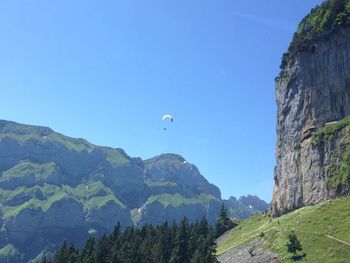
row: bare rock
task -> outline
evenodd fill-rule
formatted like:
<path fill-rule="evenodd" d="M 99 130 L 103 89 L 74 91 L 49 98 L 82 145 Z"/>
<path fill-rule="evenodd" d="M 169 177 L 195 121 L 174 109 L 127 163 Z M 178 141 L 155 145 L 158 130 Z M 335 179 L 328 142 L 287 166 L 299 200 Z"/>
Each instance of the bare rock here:
<path fill-rule="evenodd" d="M 242 247 L 234 248 L 230 250 L 217 258 L 220 263 L 280 263 L 281 259 L 279 255 L 272 252 L 263 247 L 263 240 L 254 240 L 247 245 Z"/>
<path fill-rule="evenodd" d="M 313 50 L 300 52 L 296 55 L 295 60 L 289 62 L 282 76 L 276 79 L 277 125 L 277 133 L 275 181 L 272 204 L 273 215 L 278 216 L 303 206 L 321 202 L 336 196 L 332 189 L 328 189 L 325 183 L 331 172 L 330 165 L 339 163 L 339 156 L 344 150 L 344 136 L 340 133 L 326 143 L 313 143 L 314 135 L 304 136 L 311 127 L 315 127 L 315 132 L 329 122 L 341 120 L 350 113 L 350 30 L 345 28 L 334 32 L 327 38 L 319 39 Z"/>

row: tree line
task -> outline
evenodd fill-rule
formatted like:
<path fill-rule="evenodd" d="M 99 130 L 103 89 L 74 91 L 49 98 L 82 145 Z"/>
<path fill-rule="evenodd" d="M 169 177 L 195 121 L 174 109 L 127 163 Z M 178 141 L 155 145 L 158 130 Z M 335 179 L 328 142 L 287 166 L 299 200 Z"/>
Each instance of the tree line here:
<path fill-rule="evenodd" d="M 148 224 L 138 228 L 133 226 L 128 227 L 122 232 L 119 222 L 115 227 L 112 233 L 104 235 L 97 240 L 92 236 L 87 240 L 85 246 L 80 250 L 73 244 L 70 245 L 65 241 L 51 259 L 43 258 L 42 263 L 99 263 L 103 262 L 114 263 L 214 263 L 218 262 L 216 256 L 216 246 L 215 239 L 231 227 L 230 226 L 226 211 L 223 205 L 217 218 L 215 227 L 211 226 L 204 217 L 194 223 L 190 223 L 186 217 L 181 220 L 179 224 L 170 224 L 167 222 L 157 226 L 149 225 Z"/>

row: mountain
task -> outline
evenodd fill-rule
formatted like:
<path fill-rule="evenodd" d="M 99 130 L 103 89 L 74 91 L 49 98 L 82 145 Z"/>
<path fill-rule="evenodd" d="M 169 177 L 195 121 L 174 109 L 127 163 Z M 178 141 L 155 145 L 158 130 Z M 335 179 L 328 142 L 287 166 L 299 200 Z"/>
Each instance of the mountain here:
<path fill-rule="evenodd" d="M 277 218 L 273 218 L 268 214 L 257 214 L 242 223 L 237 227 L 229 231 L 219 238 L 217 250 L 218 258 L 221 263 L 248 263 L 257 262 L 261 263 L 282 262 L 294 262 L 290 259 L 291 255 L 287 251 L 287 237 L 293 230 L 302 245 L 302 250 L 301 254 L 305 253 L 307 255 L 300 261 L 305 262 L 348 262 L 350 257 L 350 232 L 345 230 L 350 229 L 350 197 L 334 199 L 316 205 L 304 207 Z"/>
<path fill-rule="evenodd" d="M 269 204 L 262 200 L 258 197 L 253 195 L 246 195 L 248 196 L 243 196 L 238 199 L 234 198 L 236 197 L 231 197 L 227 200 L 223 200 L 226 209 L 229 216 L 232 217 L 239 219 L 246 219 L 250 217 L 256 213 L 261 212 L 267 211 L 269 207 Z"/>
<path fill-rule="evenodd" d="M 272 205 L 273 216 L 278 216 L 306 205 L 316 204 L 326 200 L 350 194 L 350 149 L 348 145 L 350 126 L 350 93 L 350 0 L 333 0 L 327 1 L 312 10 L 300 23 L 288 50 L 283 56 L 280 75 L 276 79 L 277 127 L 276 163 L 274 179 L 275 181 Z"/>
<path fill-rule="evenodd" d="M 20 124 L 0 119 L 0 222 L 1 226 L 0 237 L 0 262 L 26 262 L 40 253 L 53 251 L 65 240 L 80 245 L 91 235 L 98 236 L 111 231 L 119 221 L 123 228 L 132 225 L 155 224 L 181 220 L 185 215 L 192 222 L 205 216 L 213 224 L 221 206 L 221 197 L 220 190 L 205 179 L 195 165 L 189 163 L 179 155 L 171 154 L 164 154 L 144 161 L 139 158 L 131 158 L 123 150 L 94 145 L 83 139 L 71 138 L 55 132 L 51 128 Z"/>

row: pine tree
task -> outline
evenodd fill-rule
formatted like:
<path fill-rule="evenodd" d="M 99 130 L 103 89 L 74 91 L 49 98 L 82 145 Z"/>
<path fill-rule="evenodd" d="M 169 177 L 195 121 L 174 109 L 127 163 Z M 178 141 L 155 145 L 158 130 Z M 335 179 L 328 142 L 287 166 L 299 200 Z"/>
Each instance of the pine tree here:
<path fill-rule="evenodd" d="M 216 251 L 217 245 L 215 239 L 215 233 L 213 228 L 211 227 L 210 227 L 206 236 L 206 242 L 207 262 L 210 263 L 214 263 L 218 262 L 216 256 Z"/>
<path fill-rule="evenodd" d="M 197 248 L 194 253 L 191 259 L 190 263 L 206 263 L 207 261 L 207 257 L 206 259 L 207 252 L 206 241 L 204 237 L 202 236 L 200 236 L 197 241 Z"/>
<path fill-rule="evenodd" d="M 71 263 L 75 263 L 78 262 L 78 256 L 79 252 L 78 249 L 75 248 L 74 244 L 71 244 L 71 245 L 68 250 L 68 256 L 67 254 L 68 260 L 67 262 Z"/>
<path fill-rule="evenodd" d="M 297 251 L 301 251 L 302 249 L 302 248 L 301 244 L 296 235 L 293 230 L 292 233 L 288 235 L 288 241 L 290 241 L 286 244 L 287 246 L 287 250 L 288 252 L 293 254 L 293 257 L 296 257 L 297 255 Z"/>
<path fill-rule="evenodd" d="M 55 255 L 53 259 L 53 263 L 64 263 L 68 262 L 68 248 L 67 243 L 65 240 L 62 245 L 59 249 Z"/>
<path fill-rule="evenodd" d="M 155 261 L 153 262 L 165 263 L 169 262 L 171 254 L 171 251 L 174 245 L 174 240 L 172 230 L 166 221 L 165 223 L 158 228 L 158 244 L 160 251 L 160 256 L 159 261 Z"/>
<path fill-rule="evenodd" d="M 83 249 L 81 253 L 80 260 L 83 263 L 92 262 L 93 260 L 93 255 L 95 248 L 95 242 L 94 237 L 90 236 L 86 243 L 84 248 Z"/>
<path fill-rule="evenodd" d="M 120 223 L 118 222 L 116 226 L 115 226 L 113 231 L 111 235 L 111 239 L 113 242 L 117 241 L 120 236 L 121 233 L 120 232 L 121 226 L 120 228 Z"/>
<path fill-rule="evenodd" d="M 185 217 L 180 223 L 180 225 L 177 230 L 174 249 L 172 250 L 172 254 L 170 259 L 170 263 L 180 263 L 178 262 L 184 263 L 188 263 L 190 259 L 189 256 L 188 246 L 189 238 L 189 228 L 188 219 Z"/>
<path fill-rule="evenodd" d="M 215 234 L 214 229 L 208 223 L 205 218 L 195 223 L 189 224 L 188 219 L 184 218 L 179 225 L 174 224 L 169 226 L 167 222 L 162 225 L 155 227 L 151 225 L 146 225 L 141 228 L 127 227 L 125 231 L 121 232 L 119 223 L 110 235 L 103 235 L 96 243 L 93 237 L 89 237 L 80 255 L 78 249 L 72 245 L 68 247 L 65 241 L 55 255 L 52 262 L 57 263 L 101 263 L 105 262 L 112 263 L 198 263 L 217 263 L 215 252 L 216 254 Z"/>
<path fill-rule="evenodd" d="M 94 262 L 99 263 L 107 262 L 107 260 L 109 256 L 110 249 L 112 245 L 111 240 L 106 236 L 108 235 L 104 234 L 97 244 L 96 247 L 96 249 L 94 255 Z"/>
<path fill-rule="evenodd" d="M 216 222 L 215 229 L 216 237 L 218 237 L 228 230 L 230 229 L 228 215 L 227 217 L 227 212 L 225 208 L 224 204 L 222 204 L 219 216 L 217 217 Z"/>

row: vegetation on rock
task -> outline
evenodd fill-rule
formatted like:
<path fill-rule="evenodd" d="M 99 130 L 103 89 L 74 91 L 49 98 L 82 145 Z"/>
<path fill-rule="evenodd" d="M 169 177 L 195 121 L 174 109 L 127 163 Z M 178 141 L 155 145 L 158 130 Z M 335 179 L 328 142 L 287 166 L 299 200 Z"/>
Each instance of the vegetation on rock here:
<path fill-rule="evenodd" d="M 282 61 L 280 66 L 281 70 L 280 76 L 282 75 L 289 62 L 294 60 L 297 53 L 305 51 L 309 51 L 314 52 L 317 47 L 317 41 L 321 38 L 326 39 L 334 31 L 346 27 L 350 27 L 350 0 L 327 0 L 320 5 L 313 8 L 307 16 L 305 16 L 299 24 L 287 52 L 283 54 Z"/>
<path fill-rule="evenodd" d="M 327 187 L 335 191 L 339 194 L 345 189 L 349 187 L 350 183 L 350 133 L 349 135 L 350 127 L 350 116 L 349 116 L 341 120 L 336 123 L 326 126 L 318 130 L 313 143 L 318 144 L 331 141 L 338 136 L 339 133 L 345 129 L 343 141 L 344 149 L 340 149 L 342 150 L 339 157 L 340 163 L 332 165 L 332 171 L 329 177 L 326 181 Z"/>

